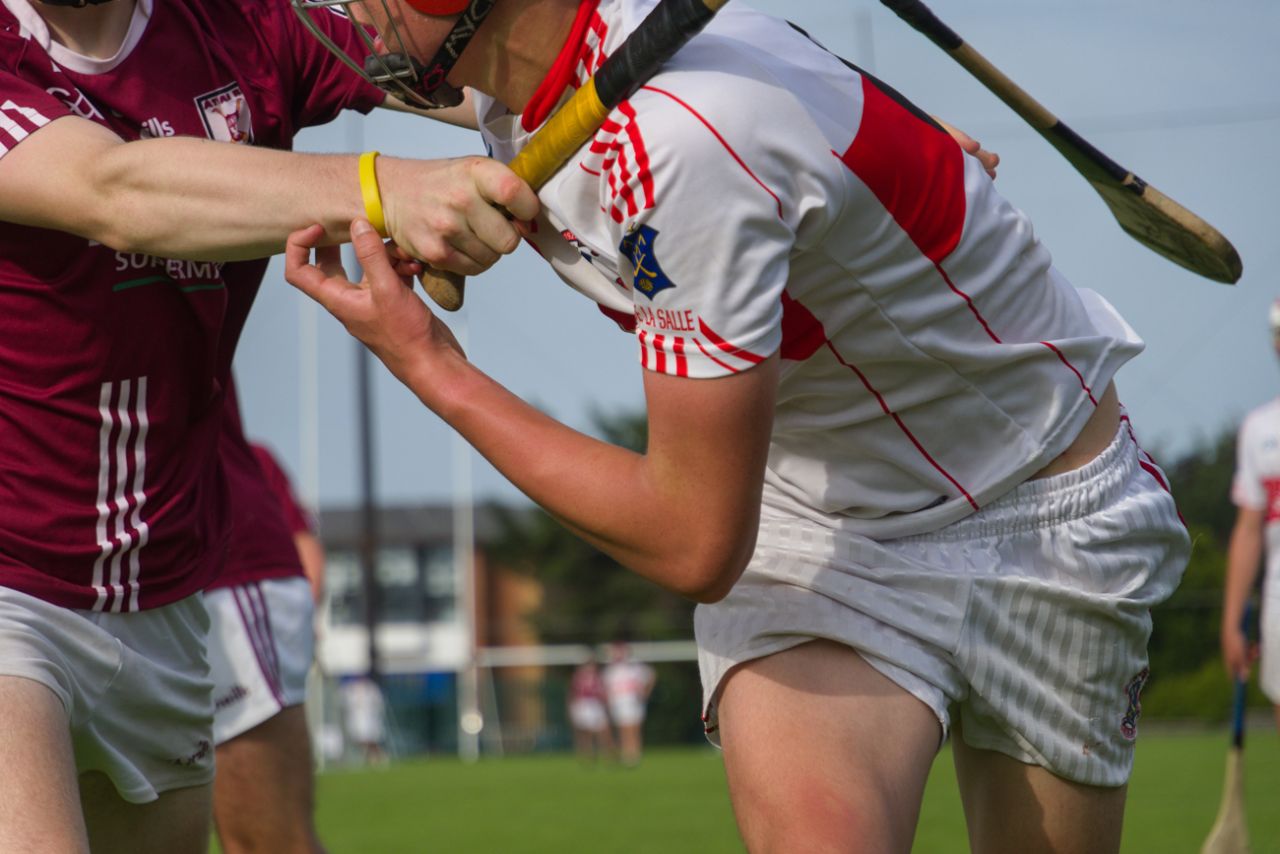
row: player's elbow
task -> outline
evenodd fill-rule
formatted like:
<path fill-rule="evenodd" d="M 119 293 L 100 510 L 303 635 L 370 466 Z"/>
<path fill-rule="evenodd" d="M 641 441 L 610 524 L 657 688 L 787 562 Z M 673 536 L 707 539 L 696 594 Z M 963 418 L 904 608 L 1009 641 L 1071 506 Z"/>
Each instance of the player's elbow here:
<path fill-rule="evenodd" d="M 685 597 L 701 604 L 712 604 L 725 598 L 740 578 L 749 562 L 754 549 L 755 538 L 753 531 L 750 536 L 729 544 L 709 544 L 702 549 L 689 550 L 683 569 L 678 573 L 676 592 Z"/>

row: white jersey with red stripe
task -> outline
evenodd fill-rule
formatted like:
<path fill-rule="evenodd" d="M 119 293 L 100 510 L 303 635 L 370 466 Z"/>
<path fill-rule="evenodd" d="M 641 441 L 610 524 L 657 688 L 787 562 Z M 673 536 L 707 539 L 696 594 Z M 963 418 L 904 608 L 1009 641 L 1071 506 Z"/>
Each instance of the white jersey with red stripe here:
<path fill-rule="evenodd" d="M 643 368 L 676 376 L 711 379 L 747 370 L 779 350 L 782 363 L 764 501 L 825 524 L 882 538 L 921 533 L 954 522 L 1011 489 L 1064 451 L 1088 419 L 1116 370 L 1143 348 L 1136 334 L 1101 296 L 1072 287 L 1056 270 L 1025 216 L 999 195 L 977 160 L 964 154 L 947 132 L 890 88 L 830 53 L 794 26 L 734 2 L 641 89 L 612 112 L 604 126 L 541 191 L 546 214 L 531 240 L 560 276 L 637 335 Z M 521 117 L 483 95 L 475 100 L 482 129 L 493 156 L 509 162 L 566 94 L 585 80 L 655 4 L 652 0 L 584 2 L 564 52 Z"/>
<path fill-rule="evenodd" d="M 1232 500 L 1238 507 L 1264 511 L 1267 562 L 1266 567 L 1267 589 L 1276 595 L 1280 582 L 1280 399 L 1275 399 L 1255 409 L 1248 414 L 1240 427 L 1237 445 L 1237 465 L 1232 486 Z"/>

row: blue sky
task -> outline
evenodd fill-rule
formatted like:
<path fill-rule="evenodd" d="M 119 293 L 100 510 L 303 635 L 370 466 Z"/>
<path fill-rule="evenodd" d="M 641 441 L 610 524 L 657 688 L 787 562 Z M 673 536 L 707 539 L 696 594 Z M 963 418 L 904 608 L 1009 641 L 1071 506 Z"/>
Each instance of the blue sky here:
<path fill-rule="evenodd" d="M 1120 371 L 1117 386 L 1145 445 L 1170 459 L 1280 391 L 1280 373 L 1267 333 L 1266 309 L 1280 291 L 1274 271 L 1280 258 L 1280 172 L 1275 135 L 1280 129 L 1280 59 L 1273 36 L 1280 31 L 1280 5 L 1268 0 L 1234 0 L 1229 5 L 1188 0 L 932 0 L 931 7 L 944 21 L 1068 124 L 1117 161 L 1218 227 L 1233 241 L 1244 260 L 1244 278 L 1232 288 L 1193 276 L 1150 252 L 1123 234 L 1094 192 L 1051 148 L 937 48 L 871 0 L 750 0 L 753 6 L 791 19 L 843 55 L 874 72 L 928 111 L 964 128 L 1003 157 L 997 187 L 1031 217 L 1059 267 L 1075 284 L 1096 290 L 1113 302 L 1148 343 L 1147 351 Z M 575 427 L 589 429 L 593 411 L 639 410 L 643 404 L 635 344 L 581 297 L 562 285 L 532 251 L 524 248 L 469 285 L 467 307 L 450 321 L 466 339 L 471 359 L 517 393 Z M 288 287 L 276 260 L 247 327 L 236 363 L 247 430 L 276 450 L 304 493 L 326 505 L 352 505 L 359 497 L 355 367 L 357 346 L 335 322 Z M 376 484 L 382 502 L 449 501 L 466 466 L 478 498 L 521 499 L 478 455 L 456 453 L 457 438 L 375 362 Z M 478 136 L 418 118 L 379 111 L 374 116 L 345 118 L 301 135 L 298 148 L 305 151 L 354 151 L 372 148 L 397 156 L 440 157 L 478 152 Z M 304 410 L 303 332 L 312 321 L 317 329 L 318 406 Z M 313 425 L 318 444 L 309 446 L 307 425 Z"/>

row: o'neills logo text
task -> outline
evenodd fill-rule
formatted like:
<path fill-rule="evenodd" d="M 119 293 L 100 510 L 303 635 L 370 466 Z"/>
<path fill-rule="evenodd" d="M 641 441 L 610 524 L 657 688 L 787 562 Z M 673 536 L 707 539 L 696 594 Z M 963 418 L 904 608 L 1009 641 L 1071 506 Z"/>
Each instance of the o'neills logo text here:
<path fill-rule="evenodd" d="M 220 710 L 225 708 L 248 697 L 249 692 L 244 686 L 237 684 L 224 695 L 215 699 L 215 709 Z"/>
<path fill-rule="evenodd" d="M 249 144 L 253 143 L 253 132 L 249 105 L 238 83 L 232 82 L 216 90 L 196 97 L 194 101 L 210 139 L 229 142 Z"/>

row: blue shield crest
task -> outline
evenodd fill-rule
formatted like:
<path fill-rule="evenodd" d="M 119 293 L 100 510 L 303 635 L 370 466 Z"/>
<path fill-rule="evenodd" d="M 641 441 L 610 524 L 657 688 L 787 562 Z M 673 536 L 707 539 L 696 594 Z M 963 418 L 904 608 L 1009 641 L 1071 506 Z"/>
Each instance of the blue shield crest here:
<path fill-rule="evenodd" d="M 628 259 L 633 269 L 633 286 L 636 291 L 644 295 L 652 301 L 659 292 L 677 286 L 663 271 L 656 255 L 656 241 L 659 235 L 658 231 L 647 225 L 640 225 L 625 236 L 619 246 L 620 254 Z"/>

